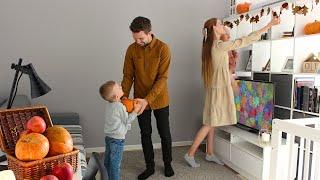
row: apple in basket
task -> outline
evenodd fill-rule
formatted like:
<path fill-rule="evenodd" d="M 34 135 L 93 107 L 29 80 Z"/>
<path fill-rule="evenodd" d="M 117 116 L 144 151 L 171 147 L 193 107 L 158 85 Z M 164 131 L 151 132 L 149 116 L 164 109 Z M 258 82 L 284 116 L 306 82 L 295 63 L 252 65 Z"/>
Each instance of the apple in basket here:
<path fill-rule="evenodd" d="M 52 175 L 48 175 L 41 177 L 41 179 L 39 180 L 59 180 L 56 176 Z"/>
<path fill-rule="evenodd" d="M 34 116 L 29 120 L 27 122 L 27 129 L 33 131 L 31 132 L 39 133 L 43 133 L 46 129 L 46 124 L 43 118 L 39 116 Z"/>
<path fill-rule="evenodd" d="M 73 168 L 69 163 L 65 162 L 60 164 L 59 164 L 54 167 L 52 173 L 54 175 L 60 180 L 72 180 L 73 178 Z"/>

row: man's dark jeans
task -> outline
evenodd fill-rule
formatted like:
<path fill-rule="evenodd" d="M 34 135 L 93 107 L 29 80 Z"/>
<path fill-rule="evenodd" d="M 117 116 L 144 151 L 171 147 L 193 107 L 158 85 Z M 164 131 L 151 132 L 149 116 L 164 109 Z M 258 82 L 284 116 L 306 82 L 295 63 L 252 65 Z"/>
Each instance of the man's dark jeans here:
<path fill-rule="evenodd" d="M 164 164 L 170 164 L 172 160 L 172 142 L 169 124 L 169 106 L 166 107 L 161 109 L 153 110 L 154 111 L 154 115 L 156 119 L 157 128 L 161 139 L 162 152 Z M 147 168 L 154 168 L 155 165 L 154 160 L 154 153 L 152 141 L 152 135 L 151 114 L 152 110 L 145 110 L 138 118 L 141 136 L 141 141 L 143 149 L 144 156 Z"/>

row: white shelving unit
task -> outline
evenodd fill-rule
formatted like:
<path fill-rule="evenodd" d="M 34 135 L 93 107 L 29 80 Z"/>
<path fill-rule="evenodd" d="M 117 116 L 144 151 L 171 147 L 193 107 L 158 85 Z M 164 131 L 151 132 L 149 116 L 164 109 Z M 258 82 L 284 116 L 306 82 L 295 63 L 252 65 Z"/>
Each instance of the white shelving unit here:
<path fill-rule="evenodd" d="M 292 1 L 298 5 L 302 5 L 306 4 L 309 8 L 309 13 L 305 16 L 302 14 L 293 15 L 291 4 L 288 10 L 283 10 L 281 16 L 281 24 L 272 28 L 269 35 L 270 39 L 268 40 L 262 40 L 257 42 L 252 45 L 252 71 L 261 71 L 270 58 L 271 72 L 277 72 L 281 73 L 287 57 L 294 57 L 294 68 L 293 73 L 301 73 L 302 63 L 304 61 L 313 53 L 317 56 L 320 51 L 320 34 L 310 35 L 304 35 L 303 30 L 305 25 L 316 20 L 320 20 L 320 5 L 316 5 L 314 1 L 310 0 L 289 0 L 289 5 Z M 237 27 L 235 24 L 231 31 L 231 35 L 232 39 L 241 38 L 239 37 L 245 36 L 254 31 L 259 29 L 265 25 L 271 20 L 272 12 L 268 16 L 266 11 L 258 23 L 251 23 L 243 19 Z M 279 14 L 282 3 L 287 2 L 276 0 L 272 1 L 260 0 L 252 0 L 248 2 L 253 3 L 252 8 L 253 10 L 247 13 L 251 15 L 256 15 L 260 13 L 261 7 L 260 5 L 265 5 L 264 8 L 270 7 L 273 10 Z M 236 70 L 241 72 L 245 71 L 246 64 L 248 60 L 248 56 L 247 58 L 241 58 Z M 233 15 L 225 18 L 224 21 L 233 22 L 240 17 L 237 13 Z M 282 32 L 294 31 L 295 36 L 293 37 L 282 38 Z M 236 0 L 236 4 L 244 1 L 241 0 Z M 312 2 L 313 4 L 313 8 L 311 12 Z M 240 52 L 246 50 L 239 50 Z"/>
<path fill-rule="evenodd" d="M 316 87 L 320 87 L 320 75 L 314 74 L 306 74 L 302 73 L 302 64 L 311 54 L 320 55 L 320 34 L 308 35 L 304 35 L 303 30 L 306 24 L 320 19 L 320 4 L 316 5 L 313 0 L 299 0 L 281 1 L 251 0 L 253 8 L 248 14 L 255 15 L 260 13 L 261 8 L 267 9 L 269 7 L 279 14 L 281 5 L 285 2 L 289 3 L 289 10 L 283 10 L 281 16 L 281 24 L 273 27 L 272 28 L 268 35 L 269 39 L 267 40 L 261 40 L 252 44 L 251 46 L 238 50 L 240 56 L 237 66 L 236 76 L 241 77 L 245 77 L 250 79 L 254 79 L 254 73 L 268 73 L 270 77 L 266 79 L 272 82 L 272 76 L 287 74 L 292 75 L 292 81 L 288 84 L 292 85 L 290 93 L 287 95 L 292 97 L 290 105 L 284 106 L 280 104 L 275 104 L 276 108 L 289 111 L 290 115 L 285 118 L 296 118 L 297 113 L 301 113 L 305 115 L 320 117 L 320 113 L 317 113 L 294 109 L 293 98 L 295 93 L 294 88 L 295 79 L 302 76 L 309 77 L 314 77 Z M 259 29 L 268 23 L 272 16 L 272 12 L 268 15 L 266 11 L 258 23 L 251 23 L 243 19 L 237 27 L 235 24 L 231 31 L 232 39 L 237 39 Z M 309 12 L 305 15 L 301 14 L 292 14 L 291 3 L 302 6 L 306 4 L 309 8 Z M 284 71 L 283 68 L 285 65 L 287 58 L 293 58 L 293 68 L 292 72 Z M 248 51 L 252 49 L 252 55 L 251 70 L 246 70 L 247 64 L 249 58 Z M 240 17 L 237 15 L 233 15 L 223 19 L 226 21 L 233 22 Z M 294 31 L 294 36 L 290 37 L 282 38 L 282 32 Z M 263 71 L 263 69 L 270 59 L 270 71 Z M 236 4 L 245 2 L 241 0 L 236 0 Z"/>
<path fill-rule="evenodd" d="M 215 142 L 215 154 L 227 165 L 239 173 L 243 176 L 251 180 L 259 179 L 260 180 L 269 180 L 271 159 L 271 153 L 272 149 L 270 143 L 261 143 L 257 135 L 241 129 L 234 126 L 226 126 L 217 128 Z M 278 157 L 286 157 L 285 154 L 289 153 L 289 146 L 284 143 L 279 149 L 281 155 Z M 293 153 L 297 154 L 297 144 L 295 144 Z"/>
<path fill-rule="evenodd" d="M 275 91 L 274 114 L 274 118 L 283 119 L 292 119 L 305 118 L 320 117 L 320 113 L 297 109 L 295 107 L 295 98 L 294 100 L 295 94 L 295 80 L 303 78 L 308 78 L 308 80 L 312 80 L 314 83 L 314 87 L 319 90 L 320 84 L 320 74 L 304 73 L 296 73 L 274 72 L 256 71 L 252 73 L 252 79 L 255 80 L 269 81 L 274 83 L 275 87 Z M 265 76 L 262 78 L 260 77 L 256 78 L 257 74 Z M 248 76 L 250 75 L 248 72 Z M 318 95 L 319 96 L 319 91 Z"/>
<path fill-rule="evenodd" d="M 314 79 L 315 87 L 320 87 L 320 74 L 302 73 L 302 63 L 313 53 L 319 56 L 320 48 L 320 34 L 310 35 L 304 35 L 303 29 L 306 24 L 320 19 L 320 5 L 314 4 L 311 13 L 312 0 L 292 0 L 288 1 L 266 0 L 251 0 L 252 6 L 251 11 L 247 14 L 254 15 L 259 14 L 262 7 L 266 10 L 269 7 L 279 14 L 281 5 L 285 2 L 289 2 L 289 10 L 282 10 L 281 19 L 281 24 L 272 28 L 268 35 L 269 40 L 261 40 L 248 47 L 239 50 L 239 59 L 236 74 L 239 77 L 275 82 L 275 103 L 274 114 L 280 117 L 274 117 L 281 119 L 288 119 L 310 117 L 320 117 L 319 113 L 305 111 L 299 109 L 295 109 L 294 101 L 295 89 L 294 91 L 295 79 L 302 77 L 310 77 Z M 261 144 L 258 139 L 258 135 L 239 128 L 234 126 L 229 126 L 225 127 L 218 127 L 216 132 L 215 145 L 215 153 L 230 167 L 248 179 L 256 179 L 269 180 L 270 164 L 271 148 L 270 144 Z M 234 25 L 231 31 L 231 39 L 236 39 L 246 35 L 266 25 L 271 19 L 272 13 L 266 16 L 267 12 L 265 14 L 258 23 L 250 23 L 244 19 L 240 22 L 239 26 Z M 291 2 L 295 2 L 297 6 L 306 4 L 309 8 L 309 13 L 305 16 L 300 14 L 292 15 Z M 285 72 L 283 68 L 287 58 L 293 58 L 293 70 L 290 72 Z M 249 58 L 248 51 L 252 49 L 252 63 L 251 70 L 246 70 L 247 63 Z M 237 13 L 225 18 L 224 21 L 233 22 L 240 17 Z M 289 31 L 294 31 L 294 36 L 283 38 L 282 33 Z M 284 144 L 281 147 L 281 153 L 288 153 L 288 146 Z M 261 70 L 265 67 L 270 58 L 270 70 L 266 71 Z M 294 150 L 297 155 L 298 144 L 295 144 Z M 242 2 L 242 0 L 236 0 L 236 4 Z M 237 7 L 234 4 L 232 8 Z"/>

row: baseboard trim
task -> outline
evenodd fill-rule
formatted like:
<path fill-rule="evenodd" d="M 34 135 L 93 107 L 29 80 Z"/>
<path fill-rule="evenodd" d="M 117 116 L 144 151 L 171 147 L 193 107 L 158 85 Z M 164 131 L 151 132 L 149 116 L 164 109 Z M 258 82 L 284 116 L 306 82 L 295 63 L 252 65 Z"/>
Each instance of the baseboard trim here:
<path fill-rule="evenodd" d="M 100 153 L 105 151 L 105 147 L 95 147 L 91 148 L 86 148 L 86 151 L 87 157 L 91 157 L 89 156 L 93 153 L 91 152 L 98 152 Z M 129 151 L 142 150 L 142 145 L 140 144 L 138 145 L 125 145 L 124 150 L 125 151 Z M 192 144 L 192 141 L 180 141 L 178 142 L 173 142 L 172 145 L 173 147 L 188 146 Z M 154 143 L 153 145 L 154 149 L 161 149 L 161 143 Z"/>

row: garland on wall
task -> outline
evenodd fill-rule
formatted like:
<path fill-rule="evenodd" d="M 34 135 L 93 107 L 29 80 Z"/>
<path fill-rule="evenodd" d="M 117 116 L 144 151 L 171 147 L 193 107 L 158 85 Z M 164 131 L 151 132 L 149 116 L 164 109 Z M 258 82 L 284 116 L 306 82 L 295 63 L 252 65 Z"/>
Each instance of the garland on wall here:
<path fill-rule="evenodd" d="M 249 21 L 251 23 L 257 23 L 260 21 L 261 17 L 269 15 L 271 13 L 273 13 L 273 17 L 274 16 L 280 17 L 283 12 L 289 10 L 290 4 L 291 6 L 291 7 L 293 15 L 294 15 L 298 14 L 306 16 L 309 12 L 313 11 L 314 7 L 314 3 L 315 5 L 319 5 L 319 2 L 320 0 L 312 0 L 315 2 L 312 2 L 312 7 L 310 8 L 305 5 L 301 6 L 296 5 L 293 3 L 289 4 L 288 2 L 283 3 L 280 8 L 280 11 L 278 12 L 272 10 L 271 7 L 263 8 L 262 8 L 258 14 L 250 16 L 249 13 L 243 14 L 240 15 L 237 19 L 232 22 L 228 21 L 224 21 L 224 25 L 232 29 L 234 26 L 234 25 L 238 26 L 239 24 L 245 20 L 245 21 Z M 310 11 L 308 10 L 311 9 Z"/>

